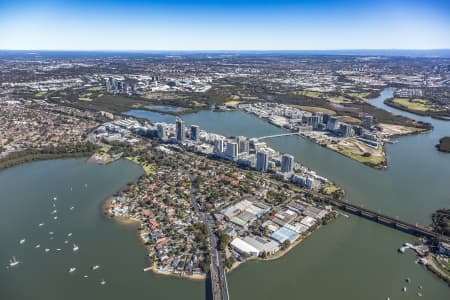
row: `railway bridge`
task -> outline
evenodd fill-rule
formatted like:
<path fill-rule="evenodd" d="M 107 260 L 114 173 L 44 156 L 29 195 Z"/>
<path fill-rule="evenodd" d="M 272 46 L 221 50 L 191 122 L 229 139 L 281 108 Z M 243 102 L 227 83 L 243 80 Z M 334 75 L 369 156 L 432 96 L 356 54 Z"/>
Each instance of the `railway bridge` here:
<path fill-rule="evenodd" d="M 450 238 L 446 236 L 437 233 L 428 228 L 421 226 L 412 224 L 390 216 L 365 208 L 361 206 L 344 201 L 328 197 L 323 199 L 325 202 L 336 207 L 340 209 L 354 214 L 376 222 L 417 236 L 422 236 L 430 238 L 436 238 L 442 241 L 450 242 Z"/>

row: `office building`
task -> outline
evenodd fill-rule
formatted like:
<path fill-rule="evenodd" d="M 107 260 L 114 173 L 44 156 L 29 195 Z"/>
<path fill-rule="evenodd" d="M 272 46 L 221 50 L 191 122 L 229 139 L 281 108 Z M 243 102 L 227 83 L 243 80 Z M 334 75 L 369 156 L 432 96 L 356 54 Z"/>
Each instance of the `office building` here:
<path fill-rule="evenodd" d="M 235 142 L 229 142 L 227 143 L 226 154 L 230 159 L 235 160 L 237 159 L 238 155 L 238 144 Z"/>
<path fill-rule="evenodd" d="M 289 173 L 293 172 L 294 168 L 294 158 L 292 155 L 288 154 L 284 154 L 282 157 L 281 164 L 281 172 L 288 173 Z"/>
<path fill-rule="evenodd" d="M 110 78 L 106 80 L 106 89 L 107 93 L 112 93 L 112 82 L 111 84 L 112 79 Z"/>
<path fill-rule="evenodd" d="M 256 166 L 256 170 L 262 172 L 267 172 L 269 163 L 269 155 L 265 152 L 259 151 L 261 152 L 257 152 Z"/>
<path fill-rule="evenodd" d="M 340 126 L 340 130 L 339 130 L 343 137 L 349 137 L 354 135 L 354 132 L 351 125 L 345 123 L 341 123 Z"/>
<path fill-rule="evenodd" d="M 373 116 L 371 115 L 364 115 L 362 122 L 362 124 L 363 128 L 368 129 L 370 129 L 373 125 Z"/>
<path fill-rule="evenodd" d="M 176 122 L 176 139 L 178 143 L 183 143 L 185 139 L 185 128 L 184 121 L 180 119 L 177 119 Z"/>
<path fill-rule="evenodd" d="M 215 152 L 218 153 L 223 153 L 224 151 L 224 140 L 222 139 L 217 139 L 215 142 Z"/>
<path fill-rule="evenodd" d="M 236 139 L 236 141 L 238 145 L 238 152 L 239 154 L 244 153 L 248 153 L 249 151 L 249 142 L 246 137 L 238 136 Z"/>
<path fill-rule="evenodd" d="M 314 185 L 314 179 L 313 179 L 309 177 L 307 177 L 305 182 L 305 186 L 310 189 L 312 189 Z"/>
<path fill-rule="evenodd" d="M 335 131 L 338 128 L 339 122 L 337 118 L 333 116 L 330 116 L 328 119 L 327 126 L 327 130 L 331 131 Z"/>
<path fill-rule="evenodd" d="M 315 115 L 310 117 L 310 124 L 314 130 L 317 130 L 319 126 L 320 122 L 321 124 L 321 118 L 322 120 L 321 116 L 317 115 Z"/>
<path fill-rule="evenodd" d="M 158 138 L 160 138 L 162 140 L 166 140 L 167 138 L 167 134 L 166 129 L 163 124 L 158 124 L 157 126 L 157 130 Z"/>
<path fill-rule="evenodd" d="M 198 142 L 200 139 L 200 127 L 196 125 L 192 125 L 191 128 L 190 136 L 191 140 L 194 140 L 192 141 Z"/>

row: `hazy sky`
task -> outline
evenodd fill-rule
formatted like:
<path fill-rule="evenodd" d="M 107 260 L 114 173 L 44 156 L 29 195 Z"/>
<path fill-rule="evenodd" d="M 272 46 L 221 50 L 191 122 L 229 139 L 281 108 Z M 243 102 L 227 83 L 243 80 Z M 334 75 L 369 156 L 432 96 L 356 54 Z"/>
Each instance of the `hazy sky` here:
<path fill-rule="evenodd" d="M 427 49 L 450 48 L 450 0 L 352 0 L 333 1 L 327 0 L 305 1 L 273 0 L 265 1 L 241 0 L 221 1 L 157 0 L 153 1 L 121 0 L 77 0 L 42 1 L 36 0 L 0 0 L 0 49 L 129 50 L 298 50 L 361 49 Z"/>

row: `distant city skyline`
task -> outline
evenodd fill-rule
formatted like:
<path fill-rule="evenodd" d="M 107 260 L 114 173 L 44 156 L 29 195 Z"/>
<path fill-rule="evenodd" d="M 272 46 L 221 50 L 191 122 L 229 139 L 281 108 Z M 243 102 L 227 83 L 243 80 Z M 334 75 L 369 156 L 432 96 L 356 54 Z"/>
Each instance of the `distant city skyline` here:
<path fill-rule="evenodd" d="M 450 1 L 441 0 L 341 1 L 320 0 L 314 1 L 267 0 L 263 1 L 245 0 L 218 1 L 214 0 L 172 1 L 168 4 L 161 0 L 151 2 L 135 0 L 121 1 L 91 0 L 45 1 L 16 0 L 6 1 L 0 0 L 0 49 L 23 50 L 126 50 L 139 51 L 184 50 L 188 51 L 203 50 L 318 50 L 387 49 L 450 49 Z"/>

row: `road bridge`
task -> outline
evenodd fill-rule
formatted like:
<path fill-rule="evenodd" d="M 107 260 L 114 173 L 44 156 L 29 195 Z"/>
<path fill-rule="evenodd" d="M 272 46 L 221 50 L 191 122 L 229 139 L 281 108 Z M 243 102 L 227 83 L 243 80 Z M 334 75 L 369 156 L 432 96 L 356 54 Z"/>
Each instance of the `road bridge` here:
<path fill-rule="evenodd" d="M 298 135 L 300 134 L 297 132 L 291 132 L 289 133 L 278 134 L 272 135 L 264 136 L 256 138 L 259 141 L 260 140 L 272 138 L 287 136 Z"/>

